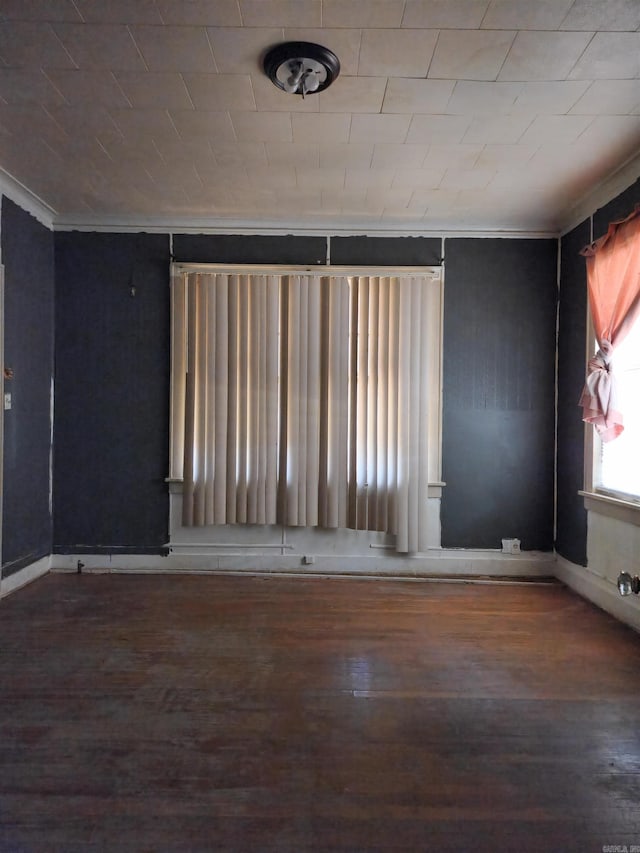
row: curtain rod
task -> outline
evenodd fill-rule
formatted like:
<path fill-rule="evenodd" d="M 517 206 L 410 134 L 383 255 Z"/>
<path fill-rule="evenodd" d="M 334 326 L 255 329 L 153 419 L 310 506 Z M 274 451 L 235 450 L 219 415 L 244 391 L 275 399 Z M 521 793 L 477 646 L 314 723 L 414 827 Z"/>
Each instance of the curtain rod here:
<path fill-rule="evenodd" d="M 172 262 L 171 266 L 172 272 L 176 274 L 192 272 L 226 273 L 252 275 L 260 274 L 275 275 L 315 275 L 324 277 L 357 275 L 380 276 L 415 275 L 428 276 L 434 279 L 441 277 L 443 265 L 415 266 L 356 266 L 321 265 L 311 266 L 304 265 L 234 264 L 192 263 Z"/>

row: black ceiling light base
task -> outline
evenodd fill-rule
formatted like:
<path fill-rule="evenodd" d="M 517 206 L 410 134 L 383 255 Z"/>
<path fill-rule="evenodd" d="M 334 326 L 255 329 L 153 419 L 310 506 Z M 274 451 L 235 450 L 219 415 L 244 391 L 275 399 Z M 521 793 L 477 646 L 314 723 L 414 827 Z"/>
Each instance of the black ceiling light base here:
<path fill-rule="evenodd" d="M 326 90 L 340 73 L 340 63 L 336 55 L 325 47 L 310 42 L 287 42 L 271 48 L 264 57 L 263 65 L 265 73 L 278 88 L 290 94 L 306 95 Z"/>

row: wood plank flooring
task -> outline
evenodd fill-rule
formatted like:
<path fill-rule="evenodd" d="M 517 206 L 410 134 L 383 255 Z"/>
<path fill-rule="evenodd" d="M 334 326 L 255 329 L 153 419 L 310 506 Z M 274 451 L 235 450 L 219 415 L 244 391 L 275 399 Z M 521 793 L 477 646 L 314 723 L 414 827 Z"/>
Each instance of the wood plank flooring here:
<path fill-rule="evenodd" d="M 0 851 L 95 851 L 396 851 L 602 851 L 605 846 L 640 846 L 640 637 L 561 586 L 506 586 L 278 577 L 51 575 L 3 601 L 0 608 Z"/>

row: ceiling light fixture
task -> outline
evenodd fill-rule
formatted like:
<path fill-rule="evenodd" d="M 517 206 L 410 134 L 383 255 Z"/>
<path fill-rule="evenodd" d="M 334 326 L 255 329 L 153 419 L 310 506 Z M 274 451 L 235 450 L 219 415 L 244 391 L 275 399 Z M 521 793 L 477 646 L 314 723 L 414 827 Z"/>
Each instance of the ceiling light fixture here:
<path fill-rule="evenodd" d="M 270 49 L 264 57 L 263 66 L 266 74 L 277 87 L 290 94 L 305 95 L 323 91 L 336 79 L 340 71 L 340 63 L 336 55 L 328 49 L 319 45 L 307 42 L 286 42 Z"/>

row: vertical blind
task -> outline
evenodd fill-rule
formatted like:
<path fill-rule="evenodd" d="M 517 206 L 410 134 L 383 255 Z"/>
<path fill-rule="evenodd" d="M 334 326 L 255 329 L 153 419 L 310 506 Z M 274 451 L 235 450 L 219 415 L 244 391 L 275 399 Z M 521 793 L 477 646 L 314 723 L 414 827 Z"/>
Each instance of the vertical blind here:
<path fill-rule="evenodd" d="M 188 526 L 241 523 L 377 530 L 395 534 L 397 551 L 421 551 L 427 548 L 429 482 L 439 481 L 439 407 L 441 288 L 439 274 L 377 275 L 179 271 L 172 276 L 172 341 L 171 478 L 183 480 L 183 525 Z"/>

